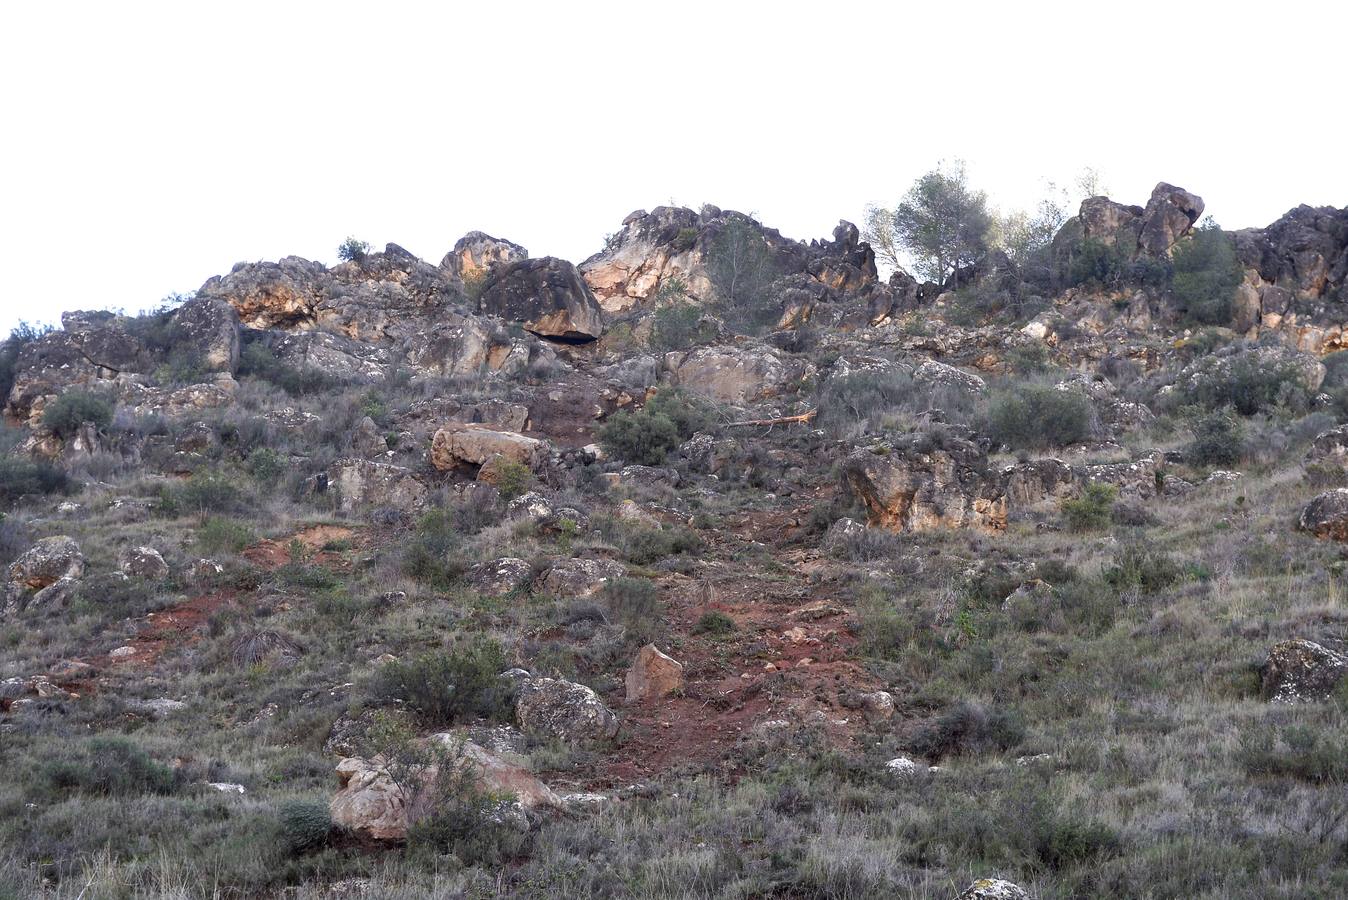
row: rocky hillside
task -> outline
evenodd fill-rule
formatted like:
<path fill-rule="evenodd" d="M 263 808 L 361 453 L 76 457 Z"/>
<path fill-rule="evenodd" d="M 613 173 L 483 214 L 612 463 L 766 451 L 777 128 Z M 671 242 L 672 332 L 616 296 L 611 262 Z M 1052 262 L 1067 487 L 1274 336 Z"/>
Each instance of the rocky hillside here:
<path fill-rule="evenodd" d="M 0 349 L 5 424 L 0 473 L 0 780 L 0 896 L 554 897 L 1322 897 L 1348 891 L 1348 610 L 1343 587 L 1348 518 L 1348 209 L 1298 207 L 1262 230 L 1201 228 L 1202 198 L 1161 182 L 1142 206 L 1094 196 L 1033 254 L 991 248 L 938 283 L 878 271 L 875 253 L 850 222 L 804 244 L 734 210 L 661 207 L 628 215 L 600 251 L 577 265 L 477 231 L 463 236 L 437 265 L 390 244 L 377 253 L 349 241 L 337 266 L 299 258 L 240 264 L 150 316 L 69 311 L 56 331 L 18 330 Z"/>

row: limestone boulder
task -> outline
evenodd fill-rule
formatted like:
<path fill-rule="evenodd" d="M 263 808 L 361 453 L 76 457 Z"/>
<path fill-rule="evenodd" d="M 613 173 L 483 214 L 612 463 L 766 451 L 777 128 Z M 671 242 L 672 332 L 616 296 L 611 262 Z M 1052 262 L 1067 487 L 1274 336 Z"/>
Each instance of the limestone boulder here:
<path fill-rule="evenodd" d="M 71 596 L 85 570 L 85 561 L 79 545 L 69 536 L 54 536 L 42 539 L 14 560 L 7 568 L 3 614 L 12 615 L 30 608 L 53 605 L 63 602 Z"/>
<path fill-rule="evenodd" d="M 475 564 L 467 571 L 467 579 L 474 589 L 485 596 L 499 597 L 507 594 L 525 584 L 533 573 L 533 566 L 524 559 L 512 557 L 504 557 Z"/>
<path fill-rule="evenodd" d="M 450 471 L 468 466 L 481 466 L 490 459 L 498 456 L 536 470 L 548 456 L 550 445 L 545 441 L 513 432 L 496 430 L 474 423 L 449 423 L 437 430 L 433 436 L 429 457 L 431 464 L 440 471 Z"/>
<path fill-rule="evenodd" d="M 389 507 L 412 512 L 422 507 L 428 492 L 427 486 L 417 478 L 411 470 L 399 465 L 355 458 L 346 458 L 334 462 L 319 478 L 316 485 L 318 492 L 333 492 L 340 510 L 349 512 L 376 507 Z"/>
<path fill-rule="evenodd" d="M 691 351 L 667 353 L 663 365 L 673 384 L 695 394 L 719 402 L 741 405 L 771 398 L 786 393 L 791 386 L 807 373 L 803 362 L 772 349 L 722 346 L 699 348 Z"/>
<path fill-rule="evenodd" d="M 1297 521 L 1297 527 L 1319 538 L 1348 543 L 1348 488 L 1340 488 L 1322 493 L 1311 500 L 1303 509 Z"/>
<path fill-rule="evenodd" d="M 173 353 L 185 356 L 202 365 L 208 371 L 234 373 L 238 366 L 241 340 L 239 318 L 234 308 L 221 298 L 199 295 L 187 301 L 172 314 L 171 338 Z"/>
<path fill-rule="evenodd" d="M 599 593 L 611 580 L 623 577 L 627 570 L 620 562 L 602 559 L 574 558 L 554 561 L 537 579 L 534 587 L 537 592 L 551 596 L 563 598 L 590 598 Z"/>
<path fill-rule="evenodd" d="M 1022 888 L 1012 882 L 997 878 L 982 878 L 975 881 L 958 896 L 957 900 L 1031 900 L 1030 895 Z"/>
<path fill-rule="evenodd" d="M 573 745 L 608 741 L 617 735 L 619 720 L 591 688 L 567 680 L 542 677 L 531 677 L 518 681 L 515 708 L 516 718 L 521 729 L 530 736 L 557 739 Z"/>
<path fill-rule="evenodd" d="M 682 689 L 684 681 L 683 665 L 662 652 L 653 644 L 647 644 L 641 648 L 625 676 L 626 699 L 628 703 L 657 699 Z"/>
<path fill-rule="evenodd" d="M 158 550 L 148 546 L 137 546 L 124 549 L 118 556 L 118 569 L 127 576 L 154 579 L 166 577 L 169 573 L 169 567 Z"/>
<path fill-rule="evenodd" d="M 920 531 L 941 528 L 973 528 L 998 532 L 1006 527 L 1007 503 L 1005 494 L 989 470 L 986 452 L 970 440 L 947 435 L 937 440 L 928 435 L 915 435 L 853 451 L 843 462 L 843 473 L 852 491 L 866 505 L 869 524 L 897 531 Z"/>

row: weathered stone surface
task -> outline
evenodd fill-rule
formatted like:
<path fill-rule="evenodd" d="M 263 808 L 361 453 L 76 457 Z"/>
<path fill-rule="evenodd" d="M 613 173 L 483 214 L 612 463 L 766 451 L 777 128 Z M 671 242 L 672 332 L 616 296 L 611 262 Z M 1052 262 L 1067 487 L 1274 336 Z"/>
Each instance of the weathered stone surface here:
<path fill-rule="evenodd" d="M 344 712 L 333 722 L 323 746 L 323 752 L 343 758 L 357 757 L 378 753 L 377 738 L 381 730 L 387 727 L 409 728 L 415 721 L 408 711 L 396 708 L 365 708 L 353 715 Z"/>
<path fill-rule="evenodd" d="M 571 343 L 584 343 L 598 338 L 603 332 L 602 312 L 593 294 L 570 262 L 550 257 L 508 262 L 490 271 L 483 285 L 479 304 L 481 311 L 517 323 L 538 336 Z"/>
<path fill-rule="evenodd" d="M 538 578 L 535 584 L 535 591 L 559 598 L 589 598 L 599 593 L 610 580 L 622 577 L 626 574 L 626 568 L 620 563 L 611 560 L 574 558 L 554 561 Z"/>
<path fill-rule="evenodd" d="M 337 491 L 338 508 L 347 513 L 369 507 L 390 507 L 410 511 L 420 508 L 427 494 L 427 487 L 407 468 L 389 463 L 376 462 L 364 459 L 348 458 L 333 463 L 318 484 L 320 491 Z"/>
<path fill-rule="evenodd" d="M 870 524 L 898 531 L 918 531 L 946 527 L 970 527 L 992 531 L 1006 528 L 1006 495 L 989 474 L 986 453 L 971 441 L 949 436 L 938 443 L 923 434 L 853 452 L 844 461 L 843 472 L 852 490 L 866 505 Z"/>
<path fill-rule="evenodd" d="M 1319 391 L 1326 374 L 1325 366 L 1315 357 L 1281 344 L 1250 346 L 1237 344 L 1217 350 L 1200 358 L 1183 369 L 1178 375 L 1173 385 L 1167 387 L 1162 393 L 1180 392 L 1181 396 L 1202 399 L 1213 391 L 1217 385 L 1231 382 L 1234 377 L 1250 373 L 1287 373 L 1311 393 Z"/>
<path fill-rule="evenodd" d="M 1265 700 L 1282 703 L 1317 702 L 1328 698 L 1348 670 L 1348 658 L 1309 640 L 1293 639 L 1273 645 L 1261 669 L 1261 692 Z"/>
<path fill-rule="evenodd" d="M 42 539 L 14 560 L 7 569 L 4 605 L 0 612 L 4 615 L 11 615 L 29 608 L 56 604 L 69 598 L 84 573 L 84 558 L 78 544 L 69 536 L 55 536 Z"/>
<path fill-rule="evenodd" d="M 1302 511 L 1298 519 L 1297 527 L 1318 537 L 1348 543 L 1348 488 L 1340 488 L 1325 492 L 1312 499 Z"/>
<path fill-rule="evenodd" d="M 559 739 L 574 744 L 611 740 L 616 735 L 619 725 L 618 719 L 591 688 L 565 680 L 548 678 L 528 678 L 519 682 L 515 710 L 520 728 L 528 735 Z"/>
<path fill-rule="evenodd" d="M 683 688 L 683 665 L 662 652 L 653 644 L 647 644 L 641 648 L 625 676 L 626 702 L 631 703 L 660 698 Z"/>
<path fill-rule="evenodd" d="M 494 456 L 500 456 L 535 469 L 544 461 L 550 449 L 547 442 L 512 432 L 499 431 L 471 423 L 449 423 L 434 433 L 429 458 L 432 465 L 443 472 L 466 466 L 480 466 Z"/>
<path fill-rule="evenodd" d="M 466 281 L 482 279 L 493 269 L 503 264 L 528 259 L 528 252 L 524 247 L 507 240 L 491 236 L 479 231 L 473 231 L 466 234 L 456 242 L 453 248 L 442 260 L 441 267 L 450 270 L 458 277 Z"/>
<path fill-rule="evenodd" d="M 471 742 L 449 733 L 433 735 L 425 741 L 444 754 L 440 763 L 419 767 L 395 782 L 382 758 L 345 757 L 336 767 L 341 788 L 329 804 L 333 822 L 366 839 L 395 842 L 405 840 L 410 826 L 436 812 L 436 792 L 430 789 L 446 765 L 474 781 L 483 792 L 511 795 L 519 810 L 542 808 L 562 809 L 564 804 L 554 792 L 522 767 L 507 762 Z"/>
<path fill-rule="evenodd" d="M 1168 255 L 1174 244 L 1189 232 L 1202 213 L 1204 206 L 1202 199 L 1187 191 L 1162 182 L 1155 187 L 1145 208 L 1120 204 L 1106 197 L 1091 197 L 1082 202 L 1078 216 L 1065 225 L 1053 241 L 1054 256 L 1072 253 L 1086 239 L 1112 247 L 1118 246 L 1128 258 L 1135 259 L 1141 256 L 1159 257 Z"/>
<path fill-rule="evenodd" d="M 218 297 L 198 296 L 187 301 L 172 314 L 172 340 L 174 352 L 204 366 L 208 371 L 233 373 L 237 369 L 240 351 L 240 321 L 234 308 Z"/>
<path fill-rule="evenodd" d="M 763 400 L 783 393 L 790 384 L 800 379 L 805 373 L 805 365 L 774 350 L 763 348 L 708 347 L 685 352 L 675 352 L 665 355 L 664 366 L 674 384 L 696 394 L 719 402 L 742 404 Z"/>
<path fill-rule="evenodd" d="M 147 546 L 137 546 L 124 549 L 119 555 L 118 560 L 119 570 L 125 575 L 152 579 L 165 577 L 169 572 L 169 567 L 157 549 Z"/>
<path fill-rule="evenodd" d="M 487 596 L 501 596 L 518 588 L 528 580 L 533 571 L 531 564 L 523 559 L 512 557 L 504 557 L 498 559 L 485 561 L 472 566 L 468 571 L 467 576 L 469 583 L 480 593 Z"/>

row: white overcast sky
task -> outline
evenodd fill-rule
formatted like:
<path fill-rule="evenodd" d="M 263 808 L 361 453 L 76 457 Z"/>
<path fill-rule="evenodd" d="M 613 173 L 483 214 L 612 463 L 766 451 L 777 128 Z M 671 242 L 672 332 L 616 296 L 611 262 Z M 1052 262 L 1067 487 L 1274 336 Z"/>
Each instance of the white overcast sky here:
<path fill-rule="evenodd" d="M 1196 191 L 1228 229 L 1266 224 L 1297 204 L 1348 206 L 1347 11 L 1329 2 L 926 3 L 560 2 L 128 2 L 9 2 L 0 13 L 0 241 L 7 263 L 0 287 L 0 328 L 22 319 L 54 322 L 65 309 L 151 306 L 169 292 L 190 291 L 236 262 L 296 254 L 329 262 L 348 233 L 380 246 L 391 240 L 435 263 L 462 233 L 476 228 L 523 243 L 532 253 L 582 260 L 635 208 L 710 203 L 751 212 L 793 238 L 823 237 L 842 217 L 858 222 L 866 202 L 893 203 L 914 178 L 947 156 L 964 158 L 972 180 L 1004 208 L 1034 205 L 1045 178 L 1068 182 L 1084 165 L 1100 169 L 1113 198 L 1141 204 L 1159 179 Z"/>

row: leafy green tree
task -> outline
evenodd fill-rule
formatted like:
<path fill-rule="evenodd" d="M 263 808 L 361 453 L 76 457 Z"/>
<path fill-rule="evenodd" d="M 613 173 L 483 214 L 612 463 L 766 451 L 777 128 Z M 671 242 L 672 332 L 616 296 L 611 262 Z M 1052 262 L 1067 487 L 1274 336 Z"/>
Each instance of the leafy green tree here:
<path fill-rule="evenodd" d="M 1230 323 L 1236 290 L 1244 277 L 1232 241 L 1209 216 L 1192 235 L 1177 246 L 1173 254 L 1173 268 L 1172 295 L 1178 306 L 1196 321 L 1203 324 L 1222 325 Z"/>
<path fill-rule="evenodd" d="M 963 163 L 958 161 L 941 166 L 918 178 L 898 206 L 891 211 L 874 207 L 867 211 L 866 236 L 883 261 L 897 264 L 899 252 L 904 251 L 914 259 L 914 268 L 919 276 L 938 283 L 974 262 L 989 246 L 993 235 L 995 218 L 988 206 L 986 194 L 970 187 Z"/>
<path fill-rule="evenodd" d="M 775 257 L 759 226 L 747 216 L 731 212 L 710 243 L 707 264 L 708 275 L 718 295 L 721 308 L 727 321 L 741 328 L 755 329 L 769 323 L 777 314 L 767 287 L 780 274 Z"/>

